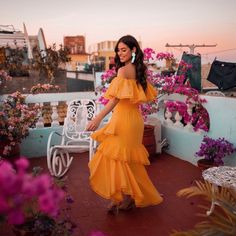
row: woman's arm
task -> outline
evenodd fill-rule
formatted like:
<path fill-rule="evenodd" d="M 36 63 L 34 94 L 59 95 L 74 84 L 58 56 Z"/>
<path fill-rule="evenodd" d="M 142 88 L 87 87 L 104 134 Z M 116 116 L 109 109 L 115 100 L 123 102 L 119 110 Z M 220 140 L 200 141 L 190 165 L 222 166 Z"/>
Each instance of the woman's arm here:
<path fill-rule="evenodd" d="M 92 120 L 89 122 L 86 128 L 87 131 L 93 131 L 97 129 L 100 123 L 107 114 L 110 113 L 117 104 L 119 101 L 119 99 L 114 97 L 115 98 L 110 99 L 108 103 L 106 105 L 103 110 L 101 110 L 99 114 Z"/>

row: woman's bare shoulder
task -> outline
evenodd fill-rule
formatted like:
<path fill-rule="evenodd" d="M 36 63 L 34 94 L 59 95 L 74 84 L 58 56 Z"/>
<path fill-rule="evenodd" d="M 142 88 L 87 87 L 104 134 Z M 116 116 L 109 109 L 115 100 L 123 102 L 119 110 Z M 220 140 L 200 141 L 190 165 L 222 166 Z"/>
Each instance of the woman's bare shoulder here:
<path fill-rule="evenodd" d="M 135 71 L 135 67 L 133 65 L 127 64 L 129 65 L 124 66 L 120 68 L 119 68 L 118 72 L 118 76 L 123 77 L 127 79 L 135 79 L 136 72 Z"/>

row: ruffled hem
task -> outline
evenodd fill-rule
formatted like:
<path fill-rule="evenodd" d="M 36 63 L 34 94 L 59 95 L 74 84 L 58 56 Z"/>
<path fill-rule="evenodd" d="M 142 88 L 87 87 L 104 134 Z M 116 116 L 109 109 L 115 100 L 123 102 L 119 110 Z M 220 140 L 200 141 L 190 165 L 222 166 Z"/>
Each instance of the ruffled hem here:
<path fill-rule="evenodd" d="M 114 202 L 121 202 L 123 199 L 123 194 L 131 196 L 135 201 L 136 206 L 143 207 L 152 205 L 156 205 L 162 202 L 162 198 L 153 185 L 150 180 L 143 165 L 135 163 L 130 164 L 130 163 L 106 159 L 99 151 L 89 163 L 90 173 L 90 184 L 92 189 L 98 194 L 102 197 L 106 199 L 110 199 Z"/>
<path fill-rule="evenodd" d="M 131 147 L 133 148 L 128 147 L 124 147 L 118 144 L 114 145 L 112 141 L 108 140 L 106 141 L 101 143 L 96 152 L 101 154 L 108 159 L 111 159 L 123 162 L 134 163 L 138 163 L 144 165 L 150 165 L 150 162 L 148 158 L 149 154 L 146 149 L 142 144 L 136 147 Z"/>
<path fill-rule="evenodd" d="M 151 84 L 147 81 L 147 88 L 145 92 L 144 92 L 142 87 L 139 83 L 138 85 L 135 80 L 123 78 L 124 77 L 117 77 L 113 79 L 106 92 L 104 95 L 105 98 L 110 99 L 114 97 L 115 97 L 119 99 L 128 99 L 133 103 L 142 103 L 154 100 L 157 96 L 157 92 Z"/>
<path fill-rule="evenodd" d="M 107 158 L 124 162 L 132 162 L 139 163 L 145 165 L 150 165 L 150 162 L 148 158 L 149 154 L 143 144 L 137 145 L 136 146 L 130 145 L 125 144 L 120 141 L 119 137 L 115 135 L 114 127 L 112 127 L 112 122 L 95 132 L 91 135 L 91 138 L 95 139 L 96 141 L 100 142 L 96 152 L 100 152 L 101 153 Z"/>
<path fill-rule="evenodd" d="M 110 122 L 103 127 L 91 134 L 91 138 L 92 138 L 97 141 L 101 143 L 102 142 L 107 138 L 107 136 L 111 135 L 115 135 L 115 122 Z"/>

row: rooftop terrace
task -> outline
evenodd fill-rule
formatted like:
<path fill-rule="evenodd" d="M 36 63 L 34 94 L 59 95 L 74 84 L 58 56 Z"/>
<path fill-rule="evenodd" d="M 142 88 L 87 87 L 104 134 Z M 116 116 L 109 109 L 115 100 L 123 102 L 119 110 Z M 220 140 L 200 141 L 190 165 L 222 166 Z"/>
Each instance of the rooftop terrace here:
<path fill-rule="evenodd" d="M 204 201 L 197 197 L 189 199 L 180 198 L 175 195 L 180 189 L 191 186 L 195 180 L 202 179 L 200 169 L 190 163 L 165 153 L 159 154 L 151 159 L 151 165 L 147 167 L 148 174 L 158 190 L 164 196 L 164 202 L 159 205 L 145 208 L 137 208 L 131 211 L 125 213 L 120 211 L 118 215 L 110 215 L 106 213 L 106 208 L 109 202 L 101 198 L 95 193 L 91 189 L 88 182 L 89 172 L 87 165 L 88 163 L 88 153 L 77 154 L 67 175 L 68 191 L 73 196 L 75 201 L 73 205 L 72 216 L 78 226 L 74 235 L 79 236 L 88 236 L 93 231 L 102 231 L 108 236 L 128 236 L 132 235 L 139 236 L 148 235 L 152 236 L 157 235 L 164 236 L 169 235 L 174 229 L 179 230 L 186 230 L 190 229 L 198 222 L 203 219 L 195 215 L 201 211 L 197 206 Z M 42 166 L 45 172 L 48 172 L 45 156 L 44 157 L 30 159 L 31 166 Z M 1 235 L 8 236 L 14 236 L 10 228 L 7 226 L 1 229 Z"/>

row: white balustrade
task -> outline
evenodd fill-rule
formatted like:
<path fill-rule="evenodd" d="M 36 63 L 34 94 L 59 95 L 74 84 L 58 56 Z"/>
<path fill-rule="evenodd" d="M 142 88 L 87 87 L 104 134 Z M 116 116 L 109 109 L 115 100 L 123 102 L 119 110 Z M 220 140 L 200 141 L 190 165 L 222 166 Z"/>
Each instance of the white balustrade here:
<path fill-rule="evenodd" d="M 58 102 L 52 102 L 51 105 L 52 109 L 52 113 L 51 118 L 52 118 L 51 127 L 56 127 L 60 125 L 58 120 L 59 116 L 57 112 L 57 110 Z"/>
<path fill-rule="evenodd" d="M 38 116 L 39 116 L 38 120 L 36 124 L 36 128 L 43 128 L 44 126 L 44 119 L 42 115 L 42 111 L 43 103 L 38 103 L 39 107 L 40 105 L 40 110 Z"/>
<path fill-rule="evenodd" d="M 179 113 L 178 111 L 177 111 L 174 117 L 175 117 L 175 121 L 174 126 L 182 128 L 180 127 L 183 127 L 183 123 L 181 123 L 182 117 Z"/>
<path fill-rule="evenodd" d="M 193 132 L 192 119 L 190 119 L 187 123 L 185 127 L 183 128 L 191 132 Z M 187 112 L 190 117 L 192 116 L 192 112 L 193 106 L 192 104 L 187 104 Z"/>
<path fill-rule="evenodd" d="M 168 107 L 165 112 L 166 121 L 165 119 L 164 123 L 167 125 L 173 125 L 173 121 L 171 120 L 172 114 L 169 110 Z"/>

